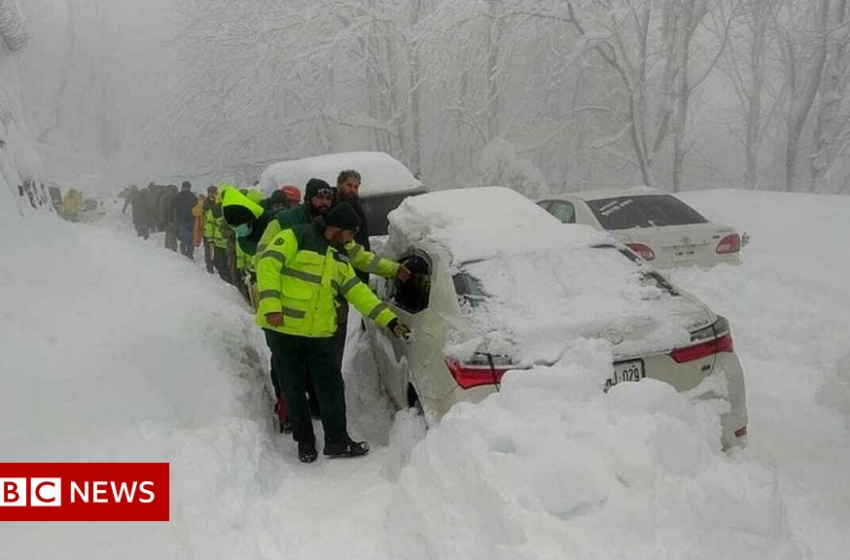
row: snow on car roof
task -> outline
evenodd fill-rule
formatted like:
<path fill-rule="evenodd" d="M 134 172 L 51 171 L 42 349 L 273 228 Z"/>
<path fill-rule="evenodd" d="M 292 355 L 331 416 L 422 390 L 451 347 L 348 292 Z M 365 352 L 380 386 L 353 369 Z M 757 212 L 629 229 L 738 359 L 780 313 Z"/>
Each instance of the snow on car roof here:
<path fill-rule="evenodd" d="M 422 184 L 402 163 L 384 152 L 346 152 L 280 162 L 270 165 L 263 173 L 260 180 L 260 188 L 268 194 L 286 184 L 294 185 L 303 191 L 309 178 L 321 178 L 334 187 L 340 170 L 356 169 L 362 176 L 360 194 L 364 196 L 408 191 L 421 188 Z"/>
<path fill-rule="evenodd" d="M 645 186 L 638 186 L 634 187 L 619 189 L 603 189 L 580 191 L 564 193 L 561 195 L 557 195 L 546 197 L 546 200 L 560 199 L 570 197 L 574 197 L 582 200 L 587 201 L 630 196 L 665 195 L 670 195 L 670 193 L 657 189 Z"/>
<path fill-rule="evenodd" d="M 405 199 L 400 206 L 389 215 L 390 227 L 390 243 L 408 245 L 426 241 L 442 246 L 451 254 L 455 263 L 489 258 L 496 255 L 577 245 L 588 246 L 598 243 L 610 242 L 610 237 L 587 226 L 565 226 L 543 209 L 515 191 L 502 187 L 479 187 L 439 191 Z"/>

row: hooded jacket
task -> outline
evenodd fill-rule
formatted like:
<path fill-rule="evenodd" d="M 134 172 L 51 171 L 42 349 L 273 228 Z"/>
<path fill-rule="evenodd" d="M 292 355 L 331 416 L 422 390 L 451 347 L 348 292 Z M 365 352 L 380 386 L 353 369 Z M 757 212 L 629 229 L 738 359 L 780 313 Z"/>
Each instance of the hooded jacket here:
<path fill-rule="evenodd" d="M 270 222 L 274 219 L 273 214 L 262 206 L 255 202 L 235 188 L 224 188 L 222 196 L 222 214 L 226 223 L 231 227 L 247 223 L 251 225 L 252 230 L 248 236 L 236 238 L 240 249 L 252 257 L 256 254 L 258 244 Z"/>

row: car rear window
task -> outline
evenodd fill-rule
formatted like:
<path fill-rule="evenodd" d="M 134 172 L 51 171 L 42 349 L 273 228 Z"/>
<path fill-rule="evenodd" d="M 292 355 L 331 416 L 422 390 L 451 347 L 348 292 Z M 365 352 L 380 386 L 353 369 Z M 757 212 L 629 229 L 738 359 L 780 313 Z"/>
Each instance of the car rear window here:
<path fill-rule="evenodd" d="M 413 196 L 424 193 L 424 191 L 408 191 L 399 193 L 390 193 L 367 196 L 361 196 L 360 201 L 368 221 L 369 229 L 369 234 L 374 236 L 387 235 L 388 231 L 388 214 L 399 206 L 404 199 Z"/>
<path fill-rule="evenodd" d="M 634 228 L 659 227 L 707 223 L 706 219 L 696 211 L 675 197 L 667 195 L 654 195 L 650 196 L 628 196 L 587 201 L 588 205 L 605 230 L 618 230 Z"/>

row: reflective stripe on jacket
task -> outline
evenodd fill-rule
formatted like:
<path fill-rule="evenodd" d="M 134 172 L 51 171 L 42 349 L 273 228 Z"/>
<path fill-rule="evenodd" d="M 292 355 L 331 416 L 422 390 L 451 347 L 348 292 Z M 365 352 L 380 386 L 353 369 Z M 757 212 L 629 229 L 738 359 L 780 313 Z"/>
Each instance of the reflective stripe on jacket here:
<path fill-rule="evenodd" d="M 344 297 L 366 317 L 385 327 L 397 316 L 357 277 L 347 257 L 328 245 L 324 238 L 324 221 L 319 219 L 312 224 L 299 225 L 278 234 L 257 262 L 259 302 L 256 319 L 258 326 L 287 334 L 313 338 L 332 337 L 337 327 L 336 295 Z M 268 324 L 265 315 L 276 312 L 283 313 L 283 324 L 279 328 Z"/>

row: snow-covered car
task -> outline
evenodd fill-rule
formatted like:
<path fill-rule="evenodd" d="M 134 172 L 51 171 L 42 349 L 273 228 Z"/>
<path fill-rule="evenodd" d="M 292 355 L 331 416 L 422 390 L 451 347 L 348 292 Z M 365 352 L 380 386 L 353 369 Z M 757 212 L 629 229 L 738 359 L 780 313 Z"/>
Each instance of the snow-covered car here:
<path fill-rule="evenodd" d="M 600 392 L 620 383 L 653 378 L 669 383 L 681 392 L 717 384 L 711 395 L 727 398 L 731 409 L 722 418 L 722 440 L 725 447 L 744 443 L 747 426 L 744 377 L 733 346 L 729 323 L 668 280 L 605 233 L 585 226 L 566 227 L 532 202 L 507 188 L 490 187 L 435 192 L 408 199 L 390 215 L 390 232 L 384 253 L 406 265 L 414 274 L 408 282 L 373 277 L 373 289 L 413 331 L 409 342 L 401 341 L 367 321 L 367 333 L 383 384 L 397 407 L 420 406 L 429 424 L 438 421 L 455 403 L 480 400 L 497 390 L 505 372 L 556 363 L 577 340 L 591 338 L 609 341 L 613 356 L 613 371 L 599 378 Z"/>
<path fill-rule="evenodd" d="M 564 223 L 587 224 L 599 230 L 606 230 L 658 269 L 680 266 L 710 266 L 720 263 L 740 264 L 741 247 L 746 241 L 735 228 L 711 222 L 681 200 L 668 193 L 646 187 L 637 187 L 624 190 L 602 190 L 570 193 L 539 200 L 538 204 Z"/>
<path fill-rule="evenodd" d="M 358 171 L 362 178 L 359 194 L 363 208 L 369 223 L 370 235 L 386 235 L 388 226 L 387 215 L 399 205 L 405 198 L 427 192 L 424 187 L 402 163 L 384 152 L 346 152 L 275 163 L 266 168 L 260 178 L 260 188 L 268 194 L 290 183 L 303 191 L 309 178 L 320 178 L 335 187 L 339 171 L 350 169 Z"/>

